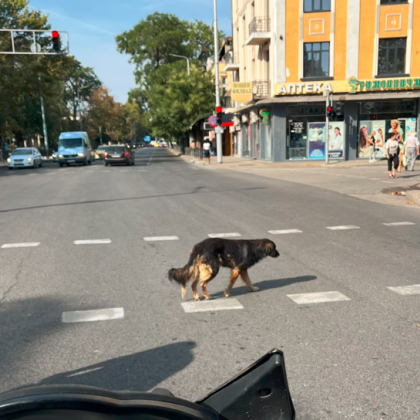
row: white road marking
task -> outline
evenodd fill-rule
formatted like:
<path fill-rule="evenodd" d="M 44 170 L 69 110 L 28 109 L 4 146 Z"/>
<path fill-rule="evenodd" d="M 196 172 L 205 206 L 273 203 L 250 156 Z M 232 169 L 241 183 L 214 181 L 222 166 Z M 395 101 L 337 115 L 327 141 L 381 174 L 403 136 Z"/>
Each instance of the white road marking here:
<path fill-rule="evenodd" d="M 383 225 L 388 226 L 402 226 L 411 225 L 415 225 L 415 223 L 407 222 L 394 222 L 392 223 L 383 223 Z"/>
<path fill-rule="evenodd" d="M 297 229 L 290 229 L 288 230 L 277 230 L 267 231 L 271 234 L 277 235 L 278 234 L 285 234 L 298 233 L 302 233 L 302 231 Z"/>
<path fill-rule="evenodd" d="M 217 234 L 209 234 L 207 235 L 211 238 L 221 238 L 234 237 L 238 237 L 242 236 L 238 233 L 219 233 Z"/>
<path fill-rule="evenodd" d="M 369 178 L 370 180 L 377 181 L 381 179 L 378 178 Z"/>
<path fill-rule="evenodd" d="M 99 239 L 97 240 L 78 240 L 74 241 L 75 246 L 76 245 L 95 244 L 107 244 L 111 243 L 111 239 Z"/>
<path fill-rule="evenodd" d="M 180 304 L 184 307 L 183 308 L 186 313 L 215 311 L 222 310 L 227 310 L 244 309 L 242 305 L 240 304 L 238 300 L 229 298 L 229 299 L 224 298 L 222 299 L 208 300 L 202 301 L 184 302 Z"/>
<path fill-rule="evenodd" d="M 347 226 L 337 226 L 327 227 L 326 229 L 335 231 L 336 230 L 345 230 L 360 229 L 360 227 L 356 226 L 349 225 Z"/>
<path fill-rule="evenodd" d="M 310 293 L 298 294 L 286 295 L 291 299 L 298 304 L 302 304 L 319 303 L 341 301 L 350 301 L 350 299 L 344 295 L 339 292 L 335 291 L 330 292 Z"/>
<path fill-rule="evenodd" d="M 403 286 L 397 287 L 387 287 L 388 289 L 397 293 L 401 295 L 416 295 L 420 294 L 420 284 L 416 284 L 418 285 Z"/>
<path fill-rule="evenodd" d="M 392 184 L 395 182 L 389 181 L 382 181 L 382 183 Z"/>
<path fill-rule="evenodd" d="M 165 241 L 178 240 L 180 239 L 176 236 L 162 236 L 158 237 L 144 237 L 143 239 L 146 241 Z"/>
<path fill-rule="evenodd" d="M 40 243 L 38 242 L 34 242 L 32 243 L 19 243 L 5 244 L 0 247 L 3 248 L 12 248 L 29 247 L 36 247 L 40 245 Z"/>
<path fill-rule="evenodd" d="M 108 320 L 119 319 L 124 318 L 124 308 L 107 308 L 109 309 L 88 310 L 82 311 L 78 311 L 62 312 L 62 322 L 65 323 L 90 322 L 91 321 L 103 321 Z"/>

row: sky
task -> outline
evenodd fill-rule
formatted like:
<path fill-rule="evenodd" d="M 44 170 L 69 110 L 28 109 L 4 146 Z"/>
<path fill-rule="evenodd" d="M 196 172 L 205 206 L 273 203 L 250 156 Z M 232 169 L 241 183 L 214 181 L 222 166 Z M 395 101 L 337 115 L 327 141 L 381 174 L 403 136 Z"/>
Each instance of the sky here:
<path fill-rule="evenodd" d="M 108 87 L 116 100 L 124 103 L 127 98 L 128 91 L 135 87 L 134 66 L 129 63 L 129 56 L 118 53 L 116 49 L 115 36 L 131 28 L 147 15 L 156 12 L 176 14 L 179 18 L 192 21 L 198 19 L 212 26 L 213 18 L 213 0 L 48 0 L 30 0 L 29 5 L 31 9 L 39 9 L 45 14 L 49 14 L 49 22 L 54 30 L 68 31 L 70 42 L 70 54 L 75 56 L 84 66 L 93 67 L 96 73 L 104 85 Z M 231 35 L 231 0 L 218 0 L 218 19 L 219 29 L 223 30 L 227 35 Z"/>

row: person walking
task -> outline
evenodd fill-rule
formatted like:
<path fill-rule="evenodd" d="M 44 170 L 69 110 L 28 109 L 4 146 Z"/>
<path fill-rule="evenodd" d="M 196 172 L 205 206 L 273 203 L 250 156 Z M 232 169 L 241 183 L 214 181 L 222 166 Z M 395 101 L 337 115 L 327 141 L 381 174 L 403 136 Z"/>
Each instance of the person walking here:
<path fill-rule="evenodd" d="M 370 153 L 369 163 L 377 162 L 376 157 L 376 148 L 375 150 L 376 144 L 375 146 L 376 141 L 375 137 L 376 133 L 377 132 L 373 131 L 372 132 L 369 139 Z"/>
<path fill-rule="evenodd" d="M 203 146 L 204 152 L 203 165 L 205 165 L 206 159 L 210 165 L 210 154 L 211 144 L 209 140 L 205 140 L 207 141 L 204 141 Z"/>
<path fill-rule="evenodd" d="M 388 162 L 388 166 L 389 176 L 390 179 L 397 179 L 396 175 L 396 171 L 399 165 L 399 143 L 397 139 L 398 138 L 395 133 L 386 143 L 386 154 Z M 394 163 L 394 167 L 392 167 L 393 165 Z"/>
<path fill-rule="evenodd" d="M 415 135 L 415 132 L 411 132 L 411 135 L 407 138 L 405 143 L 404 146 L 404 154 L 406 157 L 406 164 L 407 162 L 406 169 L 407 169 L 411 171 L 414 171 L 415 162 L 417 158 L 420 154 L 420 148 L 419 141 Z M 410 168 L 408 169 L 409 164 Z"/>

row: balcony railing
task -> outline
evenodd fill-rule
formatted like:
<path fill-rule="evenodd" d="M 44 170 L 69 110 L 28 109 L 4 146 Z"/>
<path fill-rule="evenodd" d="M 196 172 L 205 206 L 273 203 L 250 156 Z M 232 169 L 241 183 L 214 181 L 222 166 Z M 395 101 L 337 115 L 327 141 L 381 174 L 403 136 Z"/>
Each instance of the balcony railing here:
<path fill-rule="evenodd" d="M 231 51 L 224 56 L 224 60 L 226 64 L 239 64 L 239 53 L 235 53 Z"/>
<path fill-rule="evenodd" d="M 270 32 L 271 30 L 271 19 L 266 17 L 254 17 L 250 23 L 249 26 L 249 35 L 250 35 L 256 32 Z"/>
<path fill-rule="evenodd" d="M 253 91 L 256 97 L 257 96 L 269 96 L 270 92 L 270 85 L 271 85 L 269 81 L 254 81 L 253 84 Z"/>

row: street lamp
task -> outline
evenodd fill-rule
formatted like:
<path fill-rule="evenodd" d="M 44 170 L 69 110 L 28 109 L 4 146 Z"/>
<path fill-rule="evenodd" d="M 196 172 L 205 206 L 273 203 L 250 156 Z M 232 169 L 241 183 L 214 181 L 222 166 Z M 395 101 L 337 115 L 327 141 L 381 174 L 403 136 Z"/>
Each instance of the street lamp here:
<path fill-rule="evenodd" d="M 182 58 L 186 59 L 187 61 L 187 71 L 189 77 L 190 74 L 190 69 L 189 58 L 185 56 L 173 54 L 168 54 L 171 56 Z"/>

